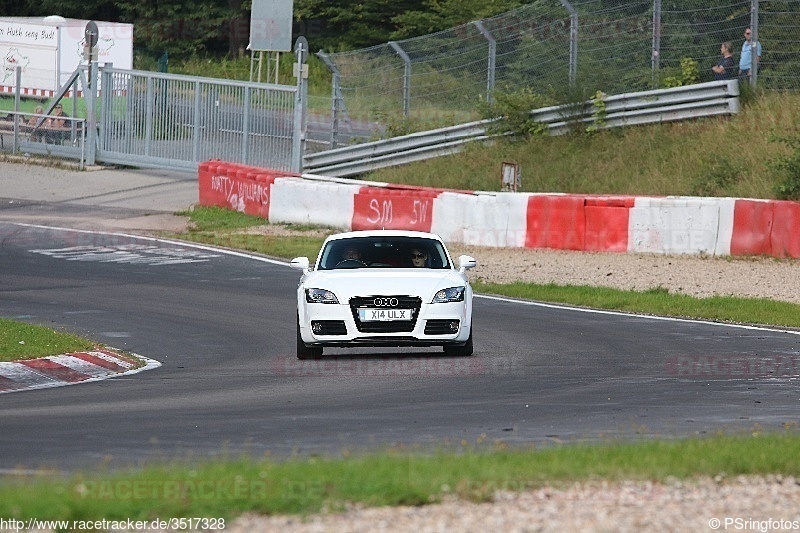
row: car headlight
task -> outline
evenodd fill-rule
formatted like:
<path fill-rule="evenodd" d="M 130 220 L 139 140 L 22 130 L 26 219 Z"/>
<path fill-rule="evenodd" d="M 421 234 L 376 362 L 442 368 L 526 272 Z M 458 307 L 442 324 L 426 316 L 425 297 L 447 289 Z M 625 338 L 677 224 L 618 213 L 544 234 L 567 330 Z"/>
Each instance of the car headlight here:
<path fill-rule="evenodd" d="M 306 301 L 309 303 L 338 304 L 338 300 L 332 292 L 327 290 L 314 288 L 305 288 Z"/>
<path fill-rule="evenodd" d="M 466 288 L 467 287 L 462 286 L 458 287 L 453 287 L 440 290 L 435 294 L 431 303 L 446 303 L 463 301 Z"/>

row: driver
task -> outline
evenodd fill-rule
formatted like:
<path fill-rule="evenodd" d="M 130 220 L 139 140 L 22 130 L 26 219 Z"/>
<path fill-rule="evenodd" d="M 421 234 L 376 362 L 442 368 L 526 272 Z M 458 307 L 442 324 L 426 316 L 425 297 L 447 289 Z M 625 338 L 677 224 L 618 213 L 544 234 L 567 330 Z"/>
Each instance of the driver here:
<path fill-rule="evenodd" d="M 342 260 L 361 260 L 361 253 L 359 249 L 353 246 L 348 246 L 344 251 L 342 255 Z"/>

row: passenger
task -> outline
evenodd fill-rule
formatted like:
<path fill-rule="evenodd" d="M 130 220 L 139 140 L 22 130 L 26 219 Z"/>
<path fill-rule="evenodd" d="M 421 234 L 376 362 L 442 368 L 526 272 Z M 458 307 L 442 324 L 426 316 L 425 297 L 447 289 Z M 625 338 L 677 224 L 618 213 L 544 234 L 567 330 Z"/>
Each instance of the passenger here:
<path fill-rule="evenodd" d="M 417 268 L 423 268 L 428 266 L 427 261 L 428 257 L 427 253 L 417 248 L 411 249 L 411 261 L 413 266 Z"/>

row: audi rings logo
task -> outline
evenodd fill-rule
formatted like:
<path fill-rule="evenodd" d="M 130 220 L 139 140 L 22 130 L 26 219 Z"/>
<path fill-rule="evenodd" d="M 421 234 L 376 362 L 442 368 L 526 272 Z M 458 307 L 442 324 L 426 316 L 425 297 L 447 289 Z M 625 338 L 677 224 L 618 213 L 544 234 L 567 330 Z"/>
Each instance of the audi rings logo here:
<path fill-rule="evenodd" d="M 399 303 L 398 299 L 393 297 L 378 297 L 373 300 L 373 304 L 377 307 L 396 307 Z"/>

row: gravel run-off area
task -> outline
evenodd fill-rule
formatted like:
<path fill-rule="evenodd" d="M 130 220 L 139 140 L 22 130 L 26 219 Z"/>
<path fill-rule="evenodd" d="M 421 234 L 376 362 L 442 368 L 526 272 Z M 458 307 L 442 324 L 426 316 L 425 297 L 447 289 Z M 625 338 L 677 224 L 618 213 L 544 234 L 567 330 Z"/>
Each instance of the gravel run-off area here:
<path fill-rule="evenodd" d="M 455 255 L 463 253 L 474 256 L 479 264 L 470 274 L 472 279 L 501 283 L 520 281 L 542 284 L 551 283 L 566 285 L 588 285 L 641 291 L 660 287 L 675 293 L 698 297 L 721 296 L 736 296 L 772 299 L 800 303 L 800 259 L 754 258 L 725 258 L 706 256 L 677 256 L 611 253 L 591 253 L 549 250 L 477 248 L 451 244 L 451 252 Z"/>
<path fill-rule="evenodd" d="M 368 508 L 356 506 L 343 512 L 319 514 L 307 517 L 243 515 L 225 529 L 236 532 L 263 531 L 287 531 L 299 533 L 412 532 L 416 533 L 439 532 L 684 532 L 721 531 L 800 531 L 800 483 L 793 477 L 737 477 L 731 480 L 718 475 L 715 479 L 708 478 L 660 483 L 631 481 L 610 483 L 600 481 L 576 483 L 563 487 L 547 487 L 529 491 L 497 492 L 492 502 L 478 503 L 454 499 L 426 506 Z"/>

